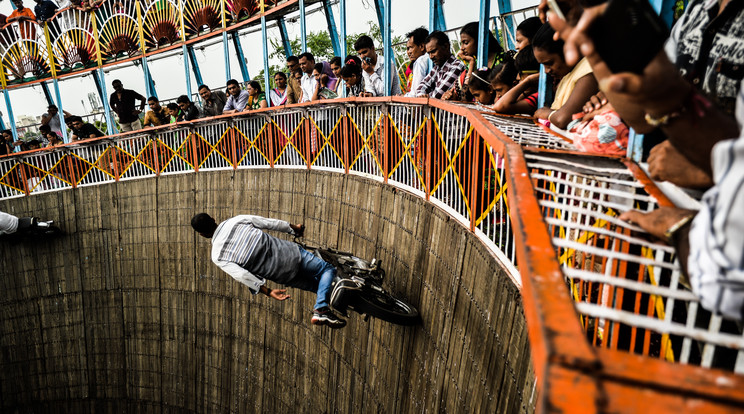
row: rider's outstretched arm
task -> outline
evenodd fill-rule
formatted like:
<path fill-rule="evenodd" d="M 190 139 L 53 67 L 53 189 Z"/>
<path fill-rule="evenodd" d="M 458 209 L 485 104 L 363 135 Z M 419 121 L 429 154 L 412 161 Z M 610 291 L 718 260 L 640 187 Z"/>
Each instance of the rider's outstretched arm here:
<path fill-rule="evenodd" d="M 277 219 L 269 218 L 253 215 L 240 215 L 239 218 L 249 223 L 258 229 L 274 230 L 286 233 L 292 235 L 296 234 L 295 233 L 289 222 L 282 220 Z"/>
<path fill-rule="evenodd" d="M 260 292 L 268 296 L 277 300 L 284 300 L 289 298 L 290 296 L 286 293 L 286 289 L 271 289 L 264 285 L 260 287 Z"/>

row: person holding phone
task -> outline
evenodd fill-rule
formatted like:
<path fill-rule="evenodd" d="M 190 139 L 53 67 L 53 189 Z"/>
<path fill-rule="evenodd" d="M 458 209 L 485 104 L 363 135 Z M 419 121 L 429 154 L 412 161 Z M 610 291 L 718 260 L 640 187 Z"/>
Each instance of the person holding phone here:
<path fill-rule="evenodd" d="M 384 83 L 385 64 L 383 55 L 378 55 L 375 49 L 373 40 L 368 36 L 362 34 L 353 45 L 362 62 L 363 75 L 366 87 L 367 96 L 376 96 L 401 95 L 400 82 L 394 67 L 390 68 L 391 82 L 391 89 L 390 94 L 385 90 Z"/>
<path fill-rule="evenodd" d="M 744 119 L 744 93 L 741 82 L 730 91 L 735 94 L 734 117 L 724 107 L 720 107 L 703 95 L 699 89 L 703 78 L 689 78 L 689 73 L 677 69 L 681 61 L 680 48 L 667 47 L 667 51 L 676 50 L 670 58 L 663 49 L 652 58 L 640 73 L 614 73 L 599 53 L 589 29 L 607 9 L 607 4 L 582 10 L 575 24 L 552 17 L 561 28 L 557 30 L 566 41 L 566 58 L 568 62 L 578 60 L 579 50 L 589 60 L 607 98 L 631 125 L 637 128 L 659 127 L 665 134 L 670 143 L 688 162 L 712 176 L 715 184 L 703 197 L 700 212 L 668 207 L 645 213 L 633 210 L 623 213 L 619 218 L 635 223 L 651 234 L 674 246 L 684 273 L 689 276 L 693 292 L 699 296 L 703 308 L 735 319 L 744 319 L 744 218 L 739 213 L 744 210 L 744 190 L 740 184 L 744 181 L 744 131 L 740 130 Z M 724 0 L 720 2 L 691 2 L 678 24 L 691 23 L 694 15 L 698 25 L 706 28 L 715 21 L 721 33 L 705 36 L 710 45 L 702 44 L 698 50 L 695 68 L 706 67 L 710 64 L 710 55 L 718 52 L 716 41 L 731 46 L 730 38 L 743 27 L 741 3 Z M 678 37 L 684 33 L 682 26 L 672 29 L 672 44 L 686 40 Z M 696 71 L 697 76 L 720 76 L 707 71 Z M 543 1 L 541 11 L 547 11 L 547 1 Z M 717 22 L 729 19 L 719 27 Z"/>
<path fill-rule="evenodd" d="M 582 60 L 572 65 L 566 63 L 563 52 L 563 41 L 557 41 L 553 39 L 555 32 L 550 25 L 546 23 L 538 31 L 533 40 L 532 46 L 534 55 L 537 61 L 545 67 L 545 72 L 553 77 L 554 81 L 558 82 L 555 92 L 555 96 L 551 106 L 537 109 L 534 114 L 535 118 L 546 120 L 557 128 L 565 129 L 572 119 L 573 114 L 581 112 L 586 101 L 598 91 L 598 85 L 588 61 Z"/>

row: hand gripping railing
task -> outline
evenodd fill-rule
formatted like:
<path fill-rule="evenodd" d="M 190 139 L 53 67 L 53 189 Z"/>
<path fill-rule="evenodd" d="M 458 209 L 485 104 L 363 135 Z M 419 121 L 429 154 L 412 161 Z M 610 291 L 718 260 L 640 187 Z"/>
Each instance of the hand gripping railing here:
<path fill-rule="evenodd" d="M 651 241 L 636 228 L 617 219 L 617 214 L 629 208 L 649 210 L 669 202 L 634 164 L 618 158 L 592 156 L 571 152 L 571 144 L 522 117 L 505 117 L 435 100 L 395 98 L 348 99 L 313 105 L 297 105 L 162 127 L 0 158 L 0 199 L 124 180 L 215 170 L 262 168 L 302 168 L 360 175 L 402 188 L 437 205 L 483 241 L 522 290 L 533 359 L 539 380 L 540 406 L 551 410 L 636 412 L 656 407 L 663 410 L 724 410 L 744 406 L 743 341 L 740 326 L 702 310 L 695 296 L 686 288 L 671 247 Z"/>

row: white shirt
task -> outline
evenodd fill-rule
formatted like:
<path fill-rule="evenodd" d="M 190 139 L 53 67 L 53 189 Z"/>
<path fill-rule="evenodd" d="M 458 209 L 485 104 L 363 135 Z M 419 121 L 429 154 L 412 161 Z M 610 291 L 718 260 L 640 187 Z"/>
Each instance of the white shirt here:
<path fill-rule="evenodd" d="M 0 211 L 0 234 L 9 234 L 13 233 L 17 230 L 18 224 L 18 218 L 14 216 Z"/>
<path fill-rule="evenodd" d="M 418 87 L 426 76 L 431 72 L 433 66 L 431 60 L 426 53 L 421 56 L 417 58 L 413 65 L 412 71 L 412 75 L 411 86 L 410 91 L 404 96 L 411 97 L 416 97 L 416 91 Z"/>
<path fill-rule="evenodd" d="M 62 136 L 61 129 L 61 125 L 60 116 L 57 112 L 54 116 L 50 117 L 50 121 L 49 120 L 48 125 L 53 132 L 57 133 L 57 135 Z M 48 113 L 44 114 L 48 117 L 49 117 Z"/>
<path fill-rule="evenodd" d="M 693 292 L 699 297 L 702 307 L 730 318 L 744 320 L 744 129 L 741 136 L 737 139 L 719 142 L 712 150 L 712 160 L 713 178 L 716 185 L 706 192 L 702 200 L 703 205 L 693 221 L 689 234 L 689 245 L 688 270 Z M 742 93 L 737 102 L 742 103 Z"/>
<path fill-rule="evenodd" d="M 303 92 L 302 102 L 310 102 L 315 90 L 317 82 L 314 76 L 304 73 L 301 79 L 301 88 Z"/>
<path fill-rule="evenodd" d="M 384 87 L 384 58 L 382 55 L 378 55 L 376 65 L 372 74 L 367 73 L 366 71 L 361 71 L 365 82 L 365 91 L 371 93 L 375 96 L 388 96 Z M 392 95 L 400 95 L 401 93 L 400 84 L 397 72 L 393 69 L 391 71 L 392 83 Z"/>

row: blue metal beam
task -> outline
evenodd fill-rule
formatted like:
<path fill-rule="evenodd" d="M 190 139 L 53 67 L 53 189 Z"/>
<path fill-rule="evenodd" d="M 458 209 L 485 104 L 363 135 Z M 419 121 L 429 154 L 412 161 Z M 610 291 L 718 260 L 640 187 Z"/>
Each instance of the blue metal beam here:
<path fill-rule="evenodd" d="M 327 23 L 332 45 L 334 52 L 335 56 L 341 56 L 341 46 L 335 21 L 332 8 L 329 0 L 323 0 L 323 4 L 325 11 L 325 15 Z"/>
<path fill-rule="evenodd" d="M 146 57 L 144 56 L 140 59 L 142 59 L 142 67 L 144 75 L 146 90 L 147 98 L 154 95 L 157 99 L 157 93 L 155 87 L 154 81 L 151 75 Z"/>
<path fill-rule="evenodd" d="M 195 55 L 195 52 L 192 46 L 189 46 L 188 49 L 189 59 L 191 63 L 193 70 L 194 75 L 198 84 L 197 86 L 204 84 L 203 79 L 198 62 Z"/>
<path fill-rule="evenodd" d="M 375 0 L 375 9 L 377 14 L 379 27 L 380 27 L 381 31 L 384 30 L 385 20 L 385 6 L 383 2 L 383 0 Z"/>
<path fill-rule="evenodd" d="M 341 43 L 343 46 L 339 55 L 341 58 L 341 66 L 343 66 L 346 60 L 347 43 L 346 18 L 346 0 L 339 0 L 340 8 L 340 33 Z M 346 91 L 345 84 L 342 79 L 338 79 L 341 83 L 338 87 L 339 96 L 346 97 Z"/>
<path fill-rule="evenodd" d="M 268 106 L 271 106 L 271 101 L 269 92 L 271 88 L 270 77 L 270 71 L 268 53 L 268 47 L 267 32 L 266 25 L 265 14 L 261 14 L 261 21 L 262 41 L 264 72 L 264 80 L 265 84 L 264 89 L 266 99 Z"/>
<path fill-rule="evenodd" d="M 54 101 L 49 90 L 48 86 L 45 82 L 41 82 L 41 86 L 46 99 L 48 105 L 53 105 Z"/>
<path fill-rule="evenodd" d="M 191 74 L 190 72 L 187 45 L 184 43 L 182 46 L 182 54 L 183 58 L 184 68 L 186 87 L 186 94 L 190 100 L 192 95 L 191 80 Z"/>
<path fill-rule="evenodd" d="M 384 15 L 385 23 L 383 27 L 384 60 L 385 58 L 384 69 L 385 96 L 392 96 L 392 78 L 396 73 L 394 65 L 392 48 L 391 33 L 391 22 L 392 24 L 391 15 L 391 0 L 385 0 Z"/>
<path fill-rule="evenodd" d="M 250 81 L 250 77 L 242 47 L 239 37 L 238 31 L 231 34 L 233 42 L 235 48 L 239 64 L 241 70 L 241 74 L 244 82 Z M 266 40 L 264 35 L 264 41 Z"/>
<path fill-rule="evenodd" d="M 223 37 L 223 45 L 224 61 L 226 78 L 226 82 L 231 79 L 230 58 L 229 50 L 228 35 L 227 31 L 224 31 L 222 35 Z"/>
<path fill-rule="evenodd" d="M 114 124 L 114 121 L 109 104 L 108 96 L 105 81 L 105 77 L 103 69 L 99 68 L 93 72 L 93 77 L 103 103 L 107 126 L 107 135 L 113 135 L 118 132 Z"/>
<path fill-rule="evenodd" d="M 514 22 L 513 18 L 510 14 L 509 16 L 505 16 L 504 21 L 505 27 L 502 29 L 507 32 L 513 36 L 505 35 L 507 42 L 507 49 L 514 49 L 515 45 L 512 39 L 515 33 Z M 498 6 L 500 15 L 511 13 L 512 9 L 511 0 L 498 0 Z"/>
<path fill-rule="evenodd" d="M 6 107 L 8 111 L 9 121 L 11 128 L 12 135 L 15 141 L 19 139 L 17 132 L 15 120 L 10 98 L 9 96 L 9 92 L 7 89 L 2 91 L 5 99 Z"/>
<path fill-rule="evenodd" d="M 57 79 L 53 79 L 53 84 L 55 92 L 58 110 L 58 115 L 60 119 L 60 126 L 62 137 L 63 142 L 69 142 L 66 123 L 64 117 L 64 113 L 61 96 Z"/>
<path fill-rule="evenodd" d="M 277 20 L 277 24 L 280 30 L 280 34 L 282 42 L 284 49 L 285 57 L 288 58 L 293 55 L 291 43 L 289 40 L 285 21 L 283 16 Z"/>
<path fill-rule="evenodd" d="M 446 24 L 444 18 L 442 0 L 430 0 L 429 21 L 429 32 L 440 30 L 438 31 L 446 31 Z"/>
<path fill-rule="evenodd" d="M 545 71 L 543 66 L 541 63 L 539 72 L 538 99 L 537 108 L 542 108 L 546 106 L 546 102 L 549 101 L 547 94 L 548 94 L 547 85 L 548 76 Z"/>
<path fill-rule="evenodd" d="M 489 43 L 489 36 L 486 36 L 489 32 L 490 8 L 491 4 L 490 0 L 480 0 L 479 32 L 478 37 L 478 56 L 477 61 L 479 67 L 489 67 L 490 63 L 488 59 Z"/>
<path fill-rule="evenodd" d="M 307 52 L 306 22 L 305 5 L 304 0 L 299 0 L 300 18 L 301 40 L 301 45 L 302 53 Z"/>

